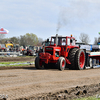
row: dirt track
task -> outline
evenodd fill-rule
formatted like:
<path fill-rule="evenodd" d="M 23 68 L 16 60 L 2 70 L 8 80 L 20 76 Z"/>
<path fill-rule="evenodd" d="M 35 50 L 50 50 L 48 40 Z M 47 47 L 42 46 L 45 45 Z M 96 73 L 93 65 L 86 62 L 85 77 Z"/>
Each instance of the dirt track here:
<path fill-rule="evenodd" d="M 56 69 L 42 70 L 38 70 L 34 68 L 30 69 L 18 69 L 0 70 L 0 94 L 8 95 L 8 99 L 6 100 L 9 100 L 23 98 L 35 97 L 42 93 L 56 93 L 57 91 L 66 90 L 69 88 L 79 86 L 94 84 L 98 84 L 100 81 L 100 69 L 96 69 L 82 70 L 68 70 L 60 71 Z M 98 88 L 100 89 L 100 85 Z"/>

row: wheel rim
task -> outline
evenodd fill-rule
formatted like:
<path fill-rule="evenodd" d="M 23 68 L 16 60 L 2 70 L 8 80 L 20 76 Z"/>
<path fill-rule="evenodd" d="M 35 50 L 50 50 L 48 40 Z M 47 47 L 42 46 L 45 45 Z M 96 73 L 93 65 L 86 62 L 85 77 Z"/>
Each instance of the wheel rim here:
<path fill-rule="evenodd" d="M 81 52 L 79 60 L 80 67 L 83 68 L 84 66 L 85 61 L 85 57 L 84 52 Z"/>
<path fill-rule="evenodd" d="M 64 69 L 65 64 L 64 59 L 62 62 L 62 66 Z"/>

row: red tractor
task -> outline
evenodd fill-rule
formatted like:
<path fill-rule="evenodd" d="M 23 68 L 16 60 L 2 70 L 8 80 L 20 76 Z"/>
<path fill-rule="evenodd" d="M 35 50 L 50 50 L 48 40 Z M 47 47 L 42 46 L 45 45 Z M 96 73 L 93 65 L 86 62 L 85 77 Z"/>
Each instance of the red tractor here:
<path fill-rule="evenodd" d="M 85 68 L 85 51 L 81 49 L 80 50 L 78 46 L 76 46 L 75 42 L 76 42 L 75 38 L 71 36 L 72 37 L 66 36 L 67 37 L 60 36 L 59 37 L 57 33 L 56 36 L 53 36 L 51 37 L 50 46 L 45 47 L 45 51 L 41 53 L 40 53 L 38 57 L 36 57 L 35 62 L 35 66 L 38 70 L 39 69 L 43 68 L 43 65 L 45 69 L 46 68 L 50 67 L 51 64 L 56 64 L 57 68 L 60 70 L 64 70 L 66 66 L 67 67 L 70 69 L 72 69 L 81 70 Z"/>

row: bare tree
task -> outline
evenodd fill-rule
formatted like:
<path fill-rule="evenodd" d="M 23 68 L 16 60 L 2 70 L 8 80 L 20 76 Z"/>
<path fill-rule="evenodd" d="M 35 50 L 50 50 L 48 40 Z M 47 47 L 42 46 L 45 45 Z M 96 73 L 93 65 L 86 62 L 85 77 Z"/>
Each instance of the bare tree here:
<path fill-rule="evenodd" d="M 100 44 L 100 37 L 97 38 L 96 36 L 94 39 L 94 44 L 97 45 L 99 41 Z"/>
<path fill-rule="evenodd" d="M 38 44 L 36 45 L 41 46 L 42 45 L 43 39 L 39 37 L 38 40 Z"/>
<path fill-rule="evenodd" d="M 85 42 L 85 44 L 88 44 L 90 41 L 88 34 L 82 33 L 81 33 L 79 37 L 79 40 L 80 38 L 81 42 Z"/>
<path fill-rule="evenodd" d="M 97 45 L 98 40 L 95 36 L 94 45 Z"/>
<path fill-rule="evenodd" d="M 100 42 L 100 37 L 98 37 L 98 42 Z"/>

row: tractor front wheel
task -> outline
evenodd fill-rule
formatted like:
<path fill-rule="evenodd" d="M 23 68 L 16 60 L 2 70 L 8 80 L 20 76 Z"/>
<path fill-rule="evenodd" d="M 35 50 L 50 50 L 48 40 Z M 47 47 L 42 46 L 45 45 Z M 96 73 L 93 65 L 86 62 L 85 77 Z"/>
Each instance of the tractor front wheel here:
<path fill-rule="evenodd" d="M 58 69 L 62 71 L 63 70 L 65 69 L 66 63 L 65 58 L 63 57 L 59 57 L 57 64 Z"/>
<path fill-rule="evenodd" d="M 41 69 L 42 67 L 42 62 L 40 58 L 38 57 L 36 57 L 35 62 L 35 66 L 37 69 Z"/>

